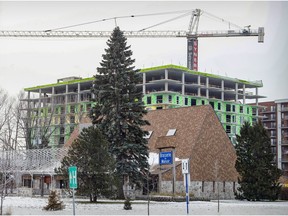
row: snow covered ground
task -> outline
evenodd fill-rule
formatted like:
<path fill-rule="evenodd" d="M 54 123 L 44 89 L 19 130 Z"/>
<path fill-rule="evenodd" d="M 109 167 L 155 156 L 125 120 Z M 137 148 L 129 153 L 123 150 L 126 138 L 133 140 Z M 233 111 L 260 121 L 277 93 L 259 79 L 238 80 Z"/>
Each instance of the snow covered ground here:
<path fill-rule="evenodd" d="M 233 200 L 220 200 L 220 211 L 218 214 L 218 205 L 216 200 L 211 202 L 195 201 L 189 203 L 189 215 L 288 215 L 288 202 L 283 201 L 273 202 L 253 202 Z M 41 209 L 48 203 L 48 198 L 10 197 L 6 197 L 3 204 L 4 207 L 3 212 L 4 214 L 8 212 L 12 213 L 12 215 L 73 215 L 73 210 L 72 199 L 68 198 L 63 198 L 62 200 L 66 206 L 64 210 L 58 211 L 45 211 Z M 132 210 L 123 210 L 123 204 L 116 203 L 100 204 L 81 203 L 81 201 L 87 201 L 89 200 L 76 199 L 75 210 L 76 215 L 148 215 L 148 208 L 147 201 L 132 201 Z M 156 202 L 150 201 L 149 214 L 151 215 L 186 215 L 186 202 Z"/>

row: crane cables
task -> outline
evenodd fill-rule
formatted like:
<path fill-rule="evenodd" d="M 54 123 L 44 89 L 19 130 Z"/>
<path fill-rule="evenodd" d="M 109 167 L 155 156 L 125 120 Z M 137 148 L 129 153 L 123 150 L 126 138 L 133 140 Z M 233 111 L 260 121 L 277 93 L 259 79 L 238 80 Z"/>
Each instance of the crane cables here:
<path fill-rule="evenodd" d="M 205 11 L 201 10 L 201 11 L 205 13 L 201 14 L 205 16 L 206 14 L 206 17 L 211 18 L 211 19 L 214 18 L 214 20 L 221 21 L 226 23 L 229 24 L 229 29 L 231 24 L 232 27 L 233 26 L 238 29 L 243 30 L 243 27 L 240 27 L 239 25 L 232 23 L 231 22 L 226 20 L 222 18 L 217 16 Z"/>
<path fill-rule="evenodd" d="M 142 29 L 138 31 L 143 31 L 157 26 L 170 22 L 175 20 L 192 14 L 190 13 L 193 11 L 189 11 L 189 12 L 176 17 L 170 19 L 156 24 Z"/>
<path fill-rule="evenodd" d="M 150 16 L 163 15 L 179 13 L 185 13 L 185 17 L 186 15 L 187 17 L 187 13 L 191 13 L 191 10 L 181 10 L 183 11 L 178 11 L 164 12 L 158 13 L 144 14 L 136 15 L 122 16 L 106 18 L 93 21 L 76 24 L 62 27 L 46 30 L 43 32 L 55 31 L 64 29 L 69 28 L 85 25 L 92 24 L 94 23 L 107 21 L 111 20 L 115 20 L 115 24 L 116 26 L 116 21 L 117 19 L 130 18 L 141 17 Z M 169 22 L 170 21 L 165 21 L 162 23 L 160 23 L 150 27 L 144 29 L 153 28 L 151 27 L 157 26 L 164 23 Z M 180 15 L 179 18 L 184 16 L 184 15 Z M 178 19 L 177 17 L 170 20 Z M 138 31 L 143 31 L 141 30 L 140 30 Z"/>

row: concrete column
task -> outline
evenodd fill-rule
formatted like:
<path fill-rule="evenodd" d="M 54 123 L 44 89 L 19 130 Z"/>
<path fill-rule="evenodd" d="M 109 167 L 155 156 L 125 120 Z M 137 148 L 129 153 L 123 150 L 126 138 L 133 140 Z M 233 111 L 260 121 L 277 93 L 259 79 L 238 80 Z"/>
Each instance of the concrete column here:
<path fill-rule="evenodd" d="M 185 95 L 185 74 L 183 71 L 182 76 L 182 95 Z"/>
<path fill-rule="evenodd" d="M 238 100 L 238 83 L 235 83 L 235 93 L 236 91 L 235 98 L 235 102 L 239 101 Z"/>
<path fill-rule="evenodd" d="M 208 100 L 209 96 L 209 77 L 206 77 L 206 97 Z"/>
<path fill-rule="evenodd" d="M 256 115 L 258 118 L 258 96 L 257 98 L 258 94 L 258 88 L 257 86 L 255 92 L 256 90 L 256 107 L 257 105 L 256 111 Z"/>
<path fill-rule="evenodd" d="M 243 86 L 243 104 L 246 104 L 245 100 L 246 98 L 245 85 L 244 83 Z"/>
<path fill-rule="evenodd" d="M 201 88 L 200 87 L 201 83 L 201 79 L 199 74 L 197 78 L 198 84 L 199 85 L 197 90 L 198 90 L 197 94 L 198 92 L 198 97 L 202 96 L 201 95 Z"/>
<path fill-rule="evenodd" d="M 146 94 L 146 73 L 141 73 L 143 74 L 143 78 L 142 89 L 143 94 Z"/>
<path fill-rule="evenodd" d="M 80 102 L 80 98 L 81 86 L 79 82 L 77 85 L 77 101 L 78 105 Z M 94 94 L 92 94 L 91 97 L 94 98 Z"/>
<path fill-rule="evenodd" d="M 51 113 L 55 114 L 54 106 L 55 104 L 55 87 L 52 87 L 51 102 Z"/>
<path fill-rule="evenodd" d="M 65 95 L 65 99 L 64 110 L 65 116 L 67 113 L 67 109 L 66 111 L 67 106 L 66 108 L 68 101 L 68 85 L 64 86 L 66 87 Z"/>
<path fill-rule="evenodd" d="M 169 70 L 165 69 L 165 79 L 168 79 L 168 71 Z"/>
<path fill-rule="evenodd" d="M 224 80 L 221 80 L 221 100 L 224 101 L 224 92 L 225 91 L 224 84 Z"/>

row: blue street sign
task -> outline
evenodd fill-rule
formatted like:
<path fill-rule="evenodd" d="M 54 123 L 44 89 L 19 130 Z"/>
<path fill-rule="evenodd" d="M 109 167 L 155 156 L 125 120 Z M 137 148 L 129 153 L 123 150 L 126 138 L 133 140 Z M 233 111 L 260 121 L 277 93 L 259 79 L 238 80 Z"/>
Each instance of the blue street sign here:
<path fill-rule="evenodd" d="M 169 164 L 173 164 L 173 156 L 172 151 L 168 152 L 160 152 L 159 157 L 159 163 L 160 165 Z"/>

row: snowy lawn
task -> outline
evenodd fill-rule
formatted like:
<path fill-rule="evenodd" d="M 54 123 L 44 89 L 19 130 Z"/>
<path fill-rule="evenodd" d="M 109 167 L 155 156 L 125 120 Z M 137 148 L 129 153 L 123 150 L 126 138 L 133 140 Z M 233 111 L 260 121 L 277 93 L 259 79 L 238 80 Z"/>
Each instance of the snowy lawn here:
<path fill-rule="evenodd" d="M 214 200 L 210 202 L 198 201 L 193 201 L 189 203 L 189 215 L 288 215 L 288 202 L 283 201 L 273 202 L 253 202 L 233 200 L 220 200 L 220 213 L 217 212 L 218 208 L 217 201 Z M 66 206 L 64 210 L 58 211 L 45 211 L 41 209 L 48 203 L 48 198 L 32 197 L 34 198 L 24 197 L 6 197 L 3 204 L 4 208 L 3 213 L 9 212 L 13 215 L 73 215 L 73 211 L 72 198 L 63 198 L 62 200 Z M 132 210 L 124 210 L 123 207 L 122 201 L 118 201 L 98 200 L 104 203 L 92 204 L 87 201 L 89 200 L 80 199 L 76 199 L 75 209 L 76 215 L 148 215 L 148 208 L 147 201 L 132 201 Z M 149 215 L 186 215 L 186 202 L 158 202 L 150 201 Z"/>

